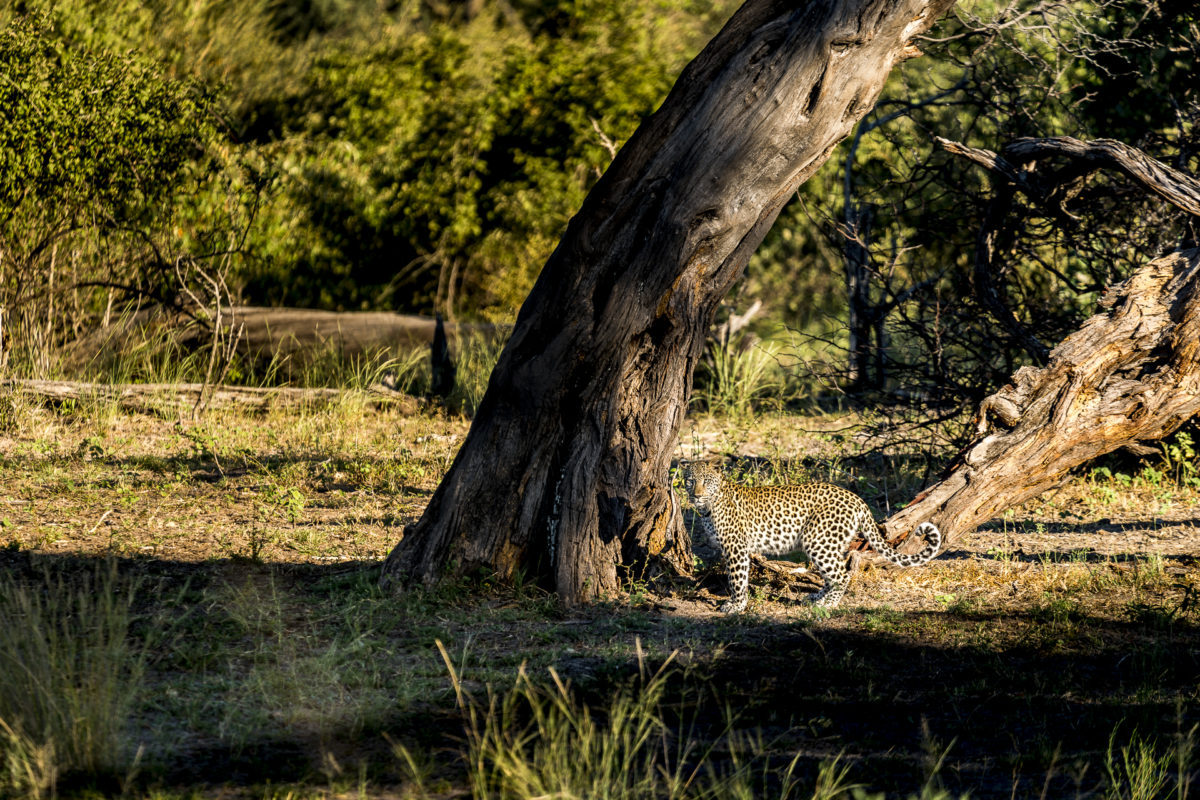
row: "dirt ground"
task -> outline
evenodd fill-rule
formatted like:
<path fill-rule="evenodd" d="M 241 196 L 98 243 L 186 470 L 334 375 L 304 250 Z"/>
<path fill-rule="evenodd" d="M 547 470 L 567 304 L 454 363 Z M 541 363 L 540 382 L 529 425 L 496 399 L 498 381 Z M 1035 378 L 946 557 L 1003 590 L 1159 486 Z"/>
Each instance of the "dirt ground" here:
<path fill-rule="evenodd" d="M 129 413 L 19 407 L 0 430 L 0 561 L 13 575 L 74 568 L 98 556 L 115 557 L 122 571 L 158 587 L 145 607 L 186 620 L 186 633 L 149 671 L 153 697 L 138 715 L 147 755 L 142 781 L 176 791 L 259 796 L 263 782 L 342 787 L 356 773 L 380 797 L 410 790 L 388 742 L 401 742 L 425 754 L 444 797 L 460 791 L 461 725 L 435 641 L 477 666 L 467 687 L 504 686 L 522 663 L 533 673 L 553 667 L 587 700 L 601 704 L 644 658 L 685 665 L 674 708 L 688 708 L 690 735 L 720 743 L 719 730 L 753 732 L 768 770 L 795 756 L 811 775 L 835 758 L 850 764 L 852 780 L 892 797 L 939 790 L 976 797 L 1100 796 L 1111 783 L 1123 749 L 1149 740 L 1155 754 L 1185 753 L 1185 775 L 1194 769 L 1188 735 L 1200 721 L 1200 525 L 1200 491 L 1150 473 L 1083 475 L 962 539 L 925 567 L 904 571 L 865 557 L 842 608 L 825 615 L 801 602 L 817 579 L 756 568 L 749 613 L 731 618 L 715 612 L 726 591 L 720 563 L 699 563 L 694 578 L 663 582 L 631 577 L 628 596 L 586 609 L 565 609 L 536 586 L 514 589 L 481 583 L 393 597 L 376 588 L 379 563 L 420 512 L 467 432 L 466 421 L 433 415 L 409 417 L 353 405 L 284 416 L 216 416 L 197 423 Z M 774 474 L 846 475 L 848 484 L 869 487 L 891 479 L 836 459 L 846 443 L 819 432 L 829 421 L 780 420 L 740 433 L 703 419 L 681 437 L 681 456 L 724 455 L 732 469 L 784 463 Z M 806 437 L 786 440 L 768 426 L 804 428 Z"/>

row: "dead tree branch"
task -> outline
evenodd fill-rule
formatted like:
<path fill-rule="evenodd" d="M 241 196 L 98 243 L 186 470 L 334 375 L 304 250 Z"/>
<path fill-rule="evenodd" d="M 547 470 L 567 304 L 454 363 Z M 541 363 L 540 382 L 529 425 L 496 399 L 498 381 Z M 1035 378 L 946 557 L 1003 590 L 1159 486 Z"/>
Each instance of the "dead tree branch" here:
<path fill-rule="evenodd" d="M 9 393 L 28 396 L 44 402 L 87 401 L 110 402 L 125 410 L 147 413 L 189 414 L 201 397 L 205 398 L 208 408 L 231 409 L 253 412 L 327 405 L 343 401 L 351 392 L 337 389 L 315 388 L 218 386 L 207 383 L 153 384 L 102 384 L 63 381 L 10 379 L 0 381 L 0 395 Z M 397 408 L 401 413 L 414 414 L 421 408 L 417 398 L 391 391 L 383 387 L 372 387 L 364 395 L 368 403 L 378 408 Z"/>
<path fill-rule="evenodd" d="M 1013 506 L 1063 481 L 1074 467 L 1116 449 L 1166 437 L 1200 410 L 1200 247 L 1152 260 L 1107 294 L 1100 311 L 1053 350 L 1046 368 L 1023 367 L 1016 372 L 1011 383 L 983 402 L 980 412 L 979 435 L 947 469 L 942 479 L 884 524 L 890 535 L 911 530 L 920 522 L 933 521 L 951 541 Z"/>
<path fill-rule="evenodd" d="M 1054 156 L 1063 156 L 1081 161 L 1094 169 L 1107 168 L 1120 171 L 1144 189 L 1156 195 L 1191 215 L 1200 216 L 1200 182 L 1189 175 L 1166 165 L 1135 148 L 1116 140 L 1106 139 L 1083 141 L 1068 137 L 1018 138 L 1003 149 L 1003 156 L 1010 161 L 1030 162 Z"/>

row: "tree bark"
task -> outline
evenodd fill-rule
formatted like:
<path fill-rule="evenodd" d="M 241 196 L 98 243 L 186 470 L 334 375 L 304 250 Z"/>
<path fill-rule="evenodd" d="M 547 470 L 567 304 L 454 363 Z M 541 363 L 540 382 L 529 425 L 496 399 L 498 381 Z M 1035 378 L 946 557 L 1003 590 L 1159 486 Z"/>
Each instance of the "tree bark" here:
<path fill-rule="evenodd" d="M 524 305 L 463 447 L 419 522 L 410 528 L 385 563 L 383 581 L 435 580 L 449 569 L 460 572 L 482 567 L 509 578 L 518 572 L 548 577 L 567 604 L 613 595 L 622 585 L 621 565 L 645 564 L 647 556 L 666 551 L 686 569 L 690 564 L 668 473 L 697 362 L 715 311 L 785 203 L 873 105 L 894 62 L 913 53 L 909 44 L 952 5 L 952 0 L 848 0 L 805 3 L 749 0 L 681 76 L 663 105 L 625 145 L 571 223 Z"/>
<path fill-rule="evenodd" d="M 942 480 L 885 523 L 888 534 L 901 534 L 928 520 L 939 526 L 949 543 L 1005 510 L 1062 482 L 1074 467 L 1116 449 L 1166 437 L 1200 410 L 1200 249 L 1189 249 L 1157 259 L 1136 270 L 1125 282 L 1109 290 L 1099 312 L 1051 352 L 1046 368 L 1024 367 L 1016 371 L 1011 384 L 982 402 L 977 429 L 979 437 L 948 468 Z"/>

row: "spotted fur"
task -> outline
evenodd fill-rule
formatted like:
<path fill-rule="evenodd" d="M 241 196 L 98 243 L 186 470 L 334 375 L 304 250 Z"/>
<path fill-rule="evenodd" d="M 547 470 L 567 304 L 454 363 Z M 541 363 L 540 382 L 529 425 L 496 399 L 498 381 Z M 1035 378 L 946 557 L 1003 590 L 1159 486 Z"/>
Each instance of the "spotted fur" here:
<path fill-rule="evenodd" d="M 937 555 L 943 539 L 940 532 L 932 523 L 923 523 L 916 529 L 928 545 L 916 555 L 900 554 L 884 540 L 866 503 L 847 489 L 824 483 L 781 486 L 745 487 L 725 480 L 719 469 L 706 462 L 683 462 L 681 466 L 686 490 L 701 519 L 706 533 L 720 547 L 726 559 L 731 597 L 720 609 L 727 613 L 741 612 L 746 608 L 750 557 L 753 553 L 780 554 L 803 549 L 824 581 L 824 588 L 809 597 L 808 601 L 827 608 L 836 606 L 844 596 L 849 580 L 846 564 L 851 542 L 861 533 L 875 551 L 894 564 L 906 567 L 924 564 Z"/>

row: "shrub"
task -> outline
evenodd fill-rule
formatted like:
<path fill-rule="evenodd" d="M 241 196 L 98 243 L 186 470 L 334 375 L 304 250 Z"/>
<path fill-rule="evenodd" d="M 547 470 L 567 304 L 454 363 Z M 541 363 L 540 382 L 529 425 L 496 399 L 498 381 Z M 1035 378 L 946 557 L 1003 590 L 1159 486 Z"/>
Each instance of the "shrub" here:
<path fill-rule="evenodd" d="M 154 64 L 136 55 L 86 50 L 57 35 L 46 15 L 16 16 L 0 33 L 0 107 L 6 110 L 0 121 L 0 355 L 20 370 L 41 374 L 50 369 L 55 345 L 111 314 L 115 302 L 150 298 L 178 306 L 224 266 L 237 245 L 237 226 L 212 222 L 234 219 L 252 195 L 245 180 L 234 181 L 223 169 L 219 130 L 211 111 L 213 97 L 193 82 L 165 79 Z"/>

